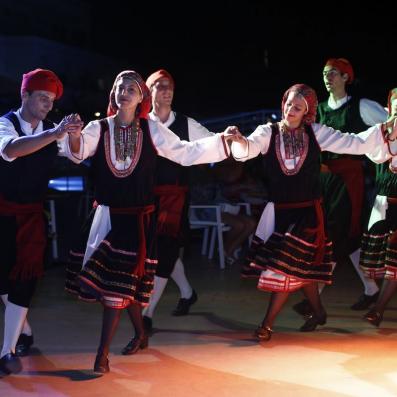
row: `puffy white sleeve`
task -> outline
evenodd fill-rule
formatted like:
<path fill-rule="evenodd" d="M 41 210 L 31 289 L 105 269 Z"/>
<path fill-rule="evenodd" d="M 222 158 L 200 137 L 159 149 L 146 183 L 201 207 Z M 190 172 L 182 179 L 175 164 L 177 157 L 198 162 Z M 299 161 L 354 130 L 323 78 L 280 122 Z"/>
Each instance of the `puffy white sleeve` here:
<path fill-rule="evenodd" d="M 188 127 L 189 141 L 192 141 L 200 139 L 205 137 L 209 137 L 214 135 L 214 133 L 210 131 L 205 127 L 201 124 L 195 120 L 189 117 L 187 118 L 188 122 Z"/>
<path fill-rule="evenodd" d="M 271 124 L 267 124 L 265 125 L 261 125 L 256 128 L 255 131 L 246 138 L 246 143 L 242 144 L 237 142 L 233 142 L 231 146 L 231 151 L 234 158 L 238 161 L 245 161 L 255 157 L 259 155 L 260 153 L 265 154 L 269 147 L 272 132 L 271 129 Z"/>
<path fill-rule="evenodd" d="M 0 117 L 0 155 L 5 161 L 9 161 L 10 162 L 16 159 L 16 156 L 15 158 L 11 158 L 7 156 L 4 152 L 5 147 L 14 139 L 18 138 L 19 136 L 13 125 L 11 121 L 4 117 Z"/>
<path fill-rule="evenodd" d="M 370 126 L 374 126 L 376 124 L 385 122 L 388 116 L 388 112 L 378 103 L 374 101 L 364 98 L 360 99 L 360 103 L 359 107 L 360 115 L 366 125 Z"/>
<path fill-rule="evenodd" d="M 212 136 L 196 140 L 191 142 L 180 140 L 179 137 L 161 123 L 152 120 L 148 120 L 150 132 L 153 144 L 156 148 L 159 155 L 173 161 L 185 166 L 207 163 L 216 162 L 223 160 L 228 157 L 229 153 L 228 145 L 222 134 L 216 134 Z"/>
<path fill-rule="evenodd" d="M 81 134 L 80 143 L 80 153 L 72 153 L 70 149 L 69 140 L 67 135 L 65 139 L 58 141 L 59 154 L 68 158 L 75 163 L 78 164 L 87 158 L 92 156 L 95 152 L 97 148 L 100 136 L 100 122 L 97 120 L 89 122 L 86 127 L 82 130 Z"/>
<path fill-rule="evenodd" d="M 343 133 L 340 131 L 327 126 L 314 123 L 312 126 L 321 150 L 342 154 L 347 154 L 360 155 L 364 154 L 373 161 L 377 163 L 381 163 L 387 160 L 391 157 L 389 147 L 383 136 L 380 123 L 358 134 Z"/>

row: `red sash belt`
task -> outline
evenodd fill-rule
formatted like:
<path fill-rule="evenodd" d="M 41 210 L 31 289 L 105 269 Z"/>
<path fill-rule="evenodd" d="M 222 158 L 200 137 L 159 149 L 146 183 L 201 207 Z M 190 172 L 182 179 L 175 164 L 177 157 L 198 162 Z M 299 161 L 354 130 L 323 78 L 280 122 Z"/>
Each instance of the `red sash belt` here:
<path fill-rule="evenodd" d="M 345 157 L 338 159 L 329 160 L 325 162 L 331 172 L 341 177 L 345 183 L 351 202 L 351 212 L 350 237 L 358 237 L 361 233 L 361 214 L 363 205 L 364 189 L 364 178 L 363 165 L 361 160 Z"/>
<path fill-rule="evenodd" d="M 115 208 L 110 208 L 110 212 L 113 214 L 130 214 L 137 215 L 138 221 L 138 228 L 139 244 L 137 256 L 137 264 L 136 268 L 134 272 L 138 277 L 142 277 L 145 273 L 146 246 L 145 224 L 147 225 L 149 222 L 149 214 L 155 211 L 155 205 L 147 205 L 149 206 L 139 207 Z"/>
<path fill-rule="evenodd" d="M 7 201 L 0 195 L 0 216 L 15 216 L 17 229 L 16 232 L 16 261 L 12 269 L 10 276 L 11 279 L 19 279 L 24 280 L 41 277 L 43 273 L 43 262 L 46 243 L 45 228 L 45 224 L 43 214 L 43 203 L 20 204 Z"/>
<path fill-rule="evenodd" d="M 302 208 L 314 206 L 315 207 L 317 222 L 317 226 L 315 230 L 316 236 L 314 243 L 317 247 L 315 258 L 315 264 L 317 265 L 321 264 L 324 256 L 326 235 L 325 234 L 324 216 L 322 207 L 321 203 L 322 199 L 311 200 L 302 202 L 290 203 L 275 203 L 275 209 L 285 209 Z"/>
<path fill-rule="evenodd" d="M 388 203 L 393 205 L 397 205 L 397 198 L 395 197 L 387 197 L 387 201 Z"/>
<path fill-rule="evenodd" d="M 181 220 L 186 198 L 186 194 L 188 190 L 188 186 L 172 185 L 161 185 L 155 187 L 154 191 L 159 199 L 159 203 L 157 223 L 157 233 L 163 235 L 168 235 L 176 238 L 180 232 Z"/>

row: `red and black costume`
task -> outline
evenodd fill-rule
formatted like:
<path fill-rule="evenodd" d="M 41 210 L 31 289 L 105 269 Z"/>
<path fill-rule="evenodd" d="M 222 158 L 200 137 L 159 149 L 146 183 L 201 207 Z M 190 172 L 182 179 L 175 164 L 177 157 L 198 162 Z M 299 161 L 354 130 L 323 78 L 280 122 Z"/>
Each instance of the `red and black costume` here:
<path fill-rule="evenodd" d="M 156 170 L 155 189 L 157 208 L 158 257 L 158 264 L 156 276 L 165 278 L 169 278 L 173 270 L 176 261 L 179 255 L 179 251 L 184 241 L 184 236 L 188 229 L 188 219 L 187 215 L 188 205 L 188 168 L 182 166 L 163 157 L 158 157 Z M 189 140 L 187 117 L 175 112 L 175 120 L 168 128 L 174 132 L 182 140 Z"/>
<path fill-rule="evenodd" d="M 2 242 L 0 274 L 0 295 L 8 294 L 8 301 L 24 307 L 29 307 L 38 279 L 42 276 L 44 256 L 47 238 L 43 206 L 47 191 L 51 168 L 58 153 L 57 142 L 53 143 L 29 155 L 17 158 L 9 163 L 0 157 L 0 238 Z M 13 111 L 2 116 L 11 121 L 19 136 L 25 136 L 17 117 Z M 45 130 L 55 127 L 51 121 L 43 120 L 43 129 Z"/>
<path fill-rule="evenodd" d="M 269 193 L 269 201 L 274 202 L 275 216 L 275 230 L 265 243 L 256 235 L 253 241 L 251 250 L 247 258 L 251 265 L 262 270 L 271 270 L 288 276 L 279 280 L 269 277 L 261 277 L 258 285 L 259 289 L 274 291 L 292 291 L 301 287 L 303 282 L 321 281 L 327 283 L 331 283 L 332 268 L 332 245 L 325 235 L 324 222 L 319 182 L 320 163 L 319 161 L 320 149 L 310 125 L 305 125 L 301 151 L 301 161 L 294 171 L 290 172 L 284 166 L 279 151 L 281 135 L 277 124 L 273 124 L 269 148 L 263 159 Z"/>

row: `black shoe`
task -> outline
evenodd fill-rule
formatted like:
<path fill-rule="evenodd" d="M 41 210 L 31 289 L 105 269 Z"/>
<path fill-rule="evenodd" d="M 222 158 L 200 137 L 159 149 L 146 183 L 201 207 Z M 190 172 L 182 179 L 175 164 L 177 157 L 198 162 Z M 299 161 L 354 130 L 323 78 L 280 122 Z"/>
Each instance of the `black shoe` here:
<path fill-rule="evenodd" d="M 317 326 L 318 325 L 322 325 L 326 324 L 327 318 L 327 316 L 325 312 L 321 317 L 319 317 L 314 314 L 312 314 L 300 328 L 299 330 L 302 332 L 310 332 L 315 330 Z"/>
<path fill-rule="evenodd" d="M 379 327 L 379 326 L 383 319 L 383 314 L 373 309 L 371 310 L 363 316 L 363 319 L 367 321 L 373 325 L 377 327 Z"/>
<path fill-rule="evenodd" d="M 313 315 L 313 311 L 311 306 L 308 300 L 306 299 L 305 299 L 300 302 L 292 306 L 293 310 L 299 314 L 306 317 L 309 317 Z"/>
<path fill-rule="evenodd" d="M 108 373 L 110 370 L 109 365 L 109 361 L 107 355 L 97 355 L 95 361 L 94 366 L 94 370 L 93 368 L 94 373 L 103 374 Z"/>
<path fill-rule="evenodd" d="M 177 307 L 172 311 L 172 315 L 175 316 L 180 316 L 187 315 L 189 312 L 190 306 L 194 304 L 197 300 L 198 298 L 196 293 L 193 289 L 192 295 L 189 299 L 184 298 L 180 298 L 178 302 Z"/>
<path fill-rule="evenodd" d="M 369 295 L 363 294 L 359 297 L 359 300 L 350 307 L 353 310 L 364 310 L 368 309 L 371 305 L 377 301 L 379 295 L 379 291 L 373 295 Z"/>
<path fill-rule="evenodd" d="M 153 332 L 152 318 L 151 318 L 147 316 L 143 316 L 143 322 L 145 333 L 149 336 L 150 336 L 154 333 Z"/>
<path fill-rule="evenodd" d="M 266 326 L 266 327 L 260 325 L 254 332 L 254 336 L 258 338 L 261 341 L 268 341 L 271 339 L 273 331 L 271 328 Z"/>
<path fill-rule="evenodd" d="M 145 335 L 141 337 L 136 337 L 132 338 L 128 344 L 123 348 L 122 353 L 124 355 L 131 355 L 137 353 L 139 349 L 144 349 L 148 347 L 148 337 L 149 336 Z"/>
<path fill-rule="evenodd" d="M 30 348 L 33 344 L 34 340 L 33 339 L 33 335 L 28 335 L 21 333 L 17 342 L 15 350 L 15 355 L 20 357 L 28 355 Z"/>
<path fill-rule="evenodd" d="M 6 353 L 0 360 L 0 370 L 6 374 L 14 374 L 19 373 L 22 369 L 22 364 L 20 358 L 15 355 L 16 354 L 10 353 Z"/>

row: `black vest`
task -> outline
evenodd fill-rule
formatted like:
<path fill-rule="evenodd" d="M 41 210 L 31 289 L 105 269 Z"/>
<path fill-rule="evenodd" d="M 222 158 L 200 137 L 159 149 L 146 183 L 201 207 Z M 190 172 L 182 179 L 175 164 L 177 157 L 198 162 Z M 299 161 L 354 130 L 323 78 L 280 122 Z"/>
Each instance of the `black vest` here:
<path fill-rule="evenodd" d="M 156 176 L 156 185 L 180 185 L 184 186 L 188 184 L 188 167 L 185 167 L 163 157 L 159 156 L 157 161 Z M 172 131 L 182 140 L 189 141 L 188 126 L 188 121 L 187 117 L 181 114 L 175 113 L 175 120 L 168 128 Z"/>
<path fill-rule="evenodd" d="M 269 191 L 269 200 L 276 203 L 287 203 L 307 201 L 320 198 L 321 197 L 319 180 L 320 166 L 320 149 L 311 126 L 305 125 L 305 131 L 309 138 L 307 156 L 302 165 L 298 173 L 294 175 L 286 175 L 281 168 L 276 152 L 276 135 L 280 133 L 277 124 L 272 124 L 272 135 L 267 153 L 263 156 L 263 160 L 265 168 L 265 173 L 267 184 Z"/>
<path fill-rule="evenodd" d="M 112 207 L 137 207 L 149 205 L 154 203 L 154 178 L 157 158 L 157 154 L 151 138 L 147 119 L 140 119 L 140 125 L 143 133 L 142 140 L 142 147 L 140 156 L 134 169 L 131 174 L 125 177 L 118 177 L 114 175 L 106 160 L 105 139 L 109 139 L 109 127 L 107 119 L 100 120 L 101 126 L 101 133 L 97 149 L 92 158 L 92 169 L 93 181 L 95 188 L 95 198 L 98 203 Z"/>
<path fill-rule="evenodd" d="M 330 108 L 327 101 L 321 102 L 318 106 L 317 118 L 319 123 L 333 128 L 342 132 L 357 133 L 367 130 L 369 128 L 362 119 L 360 113 L 360 98 L 355 98 L 353 97 L 339 108 L 334 110 L 335 109 Z M 349 156 L 350 157 L 351 155 L 338 154 L 324 151 L 322 154 L 323 161 Z M 358 158 L 361 156 L 353 156 Z"/>
<path fill-rule="evenodd" d="M 0 193 L 6 200 L 22 204 L 31 203 L 36 203 L 44 201 L 47 192 L 51 169 L 54 164 L 58 151 L 56 140 L 54 142 L 35 152 L 25 156 L 19 157 L 10 162 L 0 158 Z M 18 119 L 14 112 L 10 112 L 3 116 L 12 122 L 19 136 L 27 136 L 22 130 Z M 48 120 L 43 120 L 43 130 L 54 128 L 55 124 Z"/>
<path fill-rule="evenodd" d="M 378 194 L 391 197 L 397 197 L 397 174 L 392 173 L 389 168 L 389 161 L 381 164 L 376 164 L 376 185 L 378 189 Z"/>

